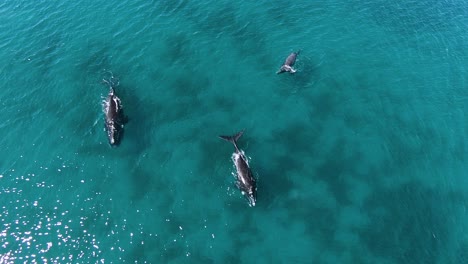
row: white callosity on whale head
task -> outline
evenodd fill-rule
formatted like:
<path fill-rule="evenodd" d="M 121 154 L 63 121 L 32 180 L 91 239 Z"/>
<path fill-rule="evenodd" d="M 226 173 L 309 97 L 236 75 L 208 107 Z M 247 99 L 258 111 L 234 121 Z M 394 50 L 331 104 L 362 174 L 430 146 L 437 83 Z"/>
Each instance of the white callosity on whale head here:
<path fill-rule="evenodd" d="M 109 101 L 107 99 L 103 99 L 102 101 L 103 111 L 105 114 L 108 112 L 109 106 Z"/>

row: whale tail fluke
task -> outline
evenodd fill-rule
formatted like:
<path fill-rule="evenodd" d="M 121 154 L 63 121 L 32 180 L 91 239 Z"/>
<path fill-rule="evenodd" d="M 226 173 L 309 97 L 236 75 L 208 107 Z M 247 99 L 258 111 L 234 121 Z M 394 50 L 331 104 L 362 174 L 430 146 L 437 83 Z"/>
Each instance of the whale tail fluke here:
<path fill-rule="evenodd" d="M 276 74 L 280 74 L 286 72 L 285 68 L 284 67 L 283 65 L 276 73 Z"/>
<path fill-rule="evenodd" d="M 299 55 L 302 50 L 303 49 L 300 49 L 296 51 L 295 54 L 298 55 Z"/>
<path fill-rule="evenodd" d="M 244 131 L 245 130 L 243 130 L 231 136 L 228 136 L 220 135 L 219 138 L 223 139 L 232 143 L 238 152 L 239 152 L 239 150 L 237 146 L 237 142 L 239 138 L 243 135 Z"/>

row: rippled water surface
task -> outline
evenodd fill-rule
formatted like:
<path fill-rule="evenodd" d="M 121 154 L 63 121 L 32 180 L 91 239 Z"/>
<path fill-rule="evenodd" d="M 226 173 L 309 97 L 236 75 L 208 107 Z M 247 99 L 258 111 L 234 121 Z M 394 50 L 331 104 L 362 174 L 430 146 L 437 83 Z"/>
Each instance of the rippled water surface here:
<path fill-rule="evenodd" d="M 55 263 L 468 263 L 468 155 L 468 129 L 467 44 L 468 9 L 464 1 L 211 1 L 160 0 L 114 1 L 10 1 L 0 2 L 0 263 L 44 262 Z M 101 81 L 110 70 L 121 82 L 116 89 L 129 119 L 121 145 L 112 149 L 106 140 L 101 102 L 109 90 Z M 234 184 L 231 156 L 234 147 L 216 136 L 233 133 L 246 129 L 238 144 L 246 153 L 258 182 L 258 205 L 250 207 Z M 287 54 L 300 49 L 296 74 L 275 75 Z"/>

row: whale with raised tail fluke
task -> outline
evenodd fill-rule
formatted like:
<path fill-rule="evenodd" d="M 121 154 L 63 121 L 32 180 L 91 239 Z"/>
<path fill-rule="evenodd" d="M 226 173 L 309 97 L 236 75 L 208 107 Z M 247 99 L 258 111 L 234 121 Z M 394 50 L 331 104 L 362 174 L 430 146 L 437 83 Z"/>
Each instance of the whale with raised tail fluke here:
<path fill-rule="evenodd" d="M 297 56 L 300 52 L 300 49 L 299 51 L 291 53 L 286 59 L 283 64 L 280 68 L 276 73 L 278 74 L 286 72 L 295 73 L 296 71 L 297 70 L 292 67 L 295 63 L 296 62 Z"/>
<path fill-rule="evenodd" d="M 236 169 L 236 185 L 247 198 L 250 206 L 255 206 L 256 202 L 257 190 L 256 181 L 253 175 L 249 166 L 248 160 L 243 150 L 239 149 L 237 142 L 242 135 L 244 131 L 241 131 L 236 134 L 231 136 L 219 136 L 220 138 L 230 142 L 234 145 L 235 151 L 232 155 L 232 160 Z"/>

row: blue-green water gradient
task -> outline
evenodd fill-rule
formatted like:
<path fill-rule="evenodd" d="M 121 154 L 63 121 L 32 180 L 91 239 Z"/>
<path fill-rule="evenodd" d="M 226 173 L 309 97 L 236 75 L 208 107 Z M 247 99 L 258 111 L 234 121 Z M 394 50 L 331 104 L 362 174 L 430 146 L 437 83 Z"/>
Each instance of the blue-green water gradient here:
<path fill-rule="evenodd" d="M 104 1 L 8 1 L 0 2 L 0 263 L 42 262 L 61 263 L 468 263 L 468 139 L 467 38 L 468 10 L 464 1 L 363 1 L 263 1 L 164 0 Z M 117 90 L 129 119 L 121 145 L 112 149 L 106 140 L 101 102 L 109 89 L 100 81 L 110 71 L 121 80 Z M 246 129 L 238 144 L 246 153 L 258 182 L 258 205 L 250 208 L 234 184 L 231 156 L 234 147 L 216 136 L 233 133 Z M 275 75 L 287 54 L 300 49 L 295 74 Z"/>

